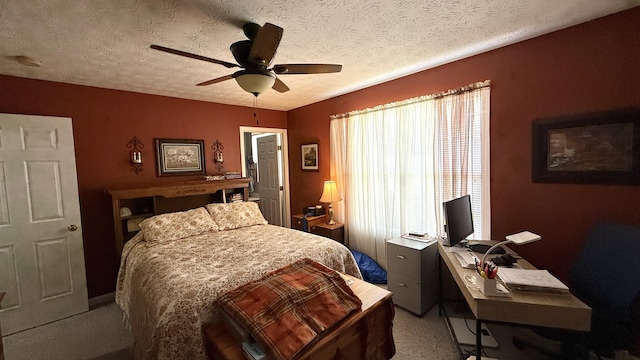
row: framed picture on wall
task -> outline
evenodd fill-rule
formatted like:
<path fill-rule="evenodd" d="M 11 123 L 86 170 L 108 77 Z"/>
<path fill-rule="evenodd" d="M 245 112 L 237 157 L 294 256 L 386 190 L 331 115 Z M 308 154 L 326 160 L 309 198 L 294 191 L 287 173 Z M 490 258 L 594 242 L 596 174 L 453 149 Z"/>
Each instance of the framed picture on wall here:
<path fill-rule="evenodd" d="M 302 170 L 319 170 L 318 163 L 318 143 L 313 144 L 305 144 L 301 145 L 302 159 Z"/>
<path fill-rule="evenodd" d="M 155 138 L 155 143 L 157 160 L 158 176 L 185 175 L 192 175 L 205 174 L 204 149 L 204 140 L 178 139 L 163 139 Z"/>
<path fill-rule="evenodd" d="M 540 183 L 580 183 L 603 184 L 640 184 L 640 108 L 611 111 L 534 120 L 532 127 L 532 181 Z"/>

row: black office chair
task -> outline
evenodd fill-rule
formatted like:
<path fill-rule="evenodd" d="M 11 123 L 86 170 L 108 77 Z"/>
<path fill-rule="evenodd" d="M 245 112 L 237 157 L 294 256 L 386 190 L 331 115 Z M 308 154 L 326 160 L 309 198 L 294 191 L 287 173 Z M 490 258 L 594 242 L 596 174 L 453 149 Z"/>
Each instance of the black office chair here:
<path fill-rule="evenodd" d="M 562 354 L 552 354 L 537 346 L 517 337 L 512 338 L 516 347 L 529 346 L 555 359 L 568 359 L 587 358 L 591 348 L 599 356 L 612 357 L 615 350 L 624 349 L 634 352 L 640 350 L 640 287 L 640 228 L 609 222 L 603 222 L 596 225 L 590 233 L 570 272 L 570 286 L 574 294 L 592 308 L 592 318 L 591 331 L 587 339 L 582 338 L 585 334 L 562 330 L 543 328 L 533 328 L 535 332 L 545 337 L 561 341 Z M 590 349 L 582 349 L 575 345 L 589 343 Z"/>

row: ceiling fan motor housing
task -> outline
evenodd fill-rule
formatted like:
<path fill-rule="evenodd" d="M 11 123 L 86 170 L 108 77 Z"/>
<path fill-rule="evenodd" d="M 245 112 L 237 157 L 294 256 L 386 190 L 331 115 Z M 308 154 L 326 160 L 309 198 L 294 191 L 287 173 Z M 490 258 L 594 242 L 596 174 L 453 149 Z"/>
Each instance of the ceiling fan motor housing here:
<path fill-rule="evenodd" d="M 235 42 L 230 46 L 230 50 L 234 57 L 237 63 L 241 65 L 241 67 L 248 67 L 252 65 L 248 60 L 249 60 L 250 51 L 253 44 L 252 40 L 243 40 L 241 41 Z"/>
<path fill-rule="evenodd" d="M 260 28 L 260 25 L 259 25 L 255 23 L 248 22 L 250 23 L 245 23 L 243 26 L 243 31 L 245 35 L 249 40 L 253 40 L 255 39 Z"/>

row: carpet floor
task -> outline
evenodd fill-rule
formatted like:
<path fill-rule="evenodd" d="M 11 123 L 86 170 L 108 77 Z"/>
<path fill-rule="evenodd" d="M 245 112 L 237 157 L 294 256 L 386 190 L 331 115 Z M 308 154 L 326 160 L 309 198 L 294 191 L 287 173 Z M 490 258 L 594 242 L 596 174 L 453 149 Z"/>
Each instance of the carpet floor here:
<path fill-rule="evenodd" d="M 131 334 L 124 326 L 122 313 L 118 306 L 113 302 L 82 314 L 4 337 L 3 341 L 6 360 L 132 360 L 131 346 L 133 342 Z M 458 359 L 459 355 L 450 335 L 443 318 L 439 317 L 436 305 L 420 318 L 409 312 L 396 306 L 396 310 L 393 330 L 396 347 L 395 360 L 451 360 Z M 497 349 L 487 349 L 488 356 L 504 359 L 541 360 L 545 358 L 529 350 L 520 351 L 511 346 L 511 334 L 522 329 L 501 325 L 488 324 L 490 329 L 499 345 Z M 465 351 L 471 351 L 473 347 L 464 347 Z"/>

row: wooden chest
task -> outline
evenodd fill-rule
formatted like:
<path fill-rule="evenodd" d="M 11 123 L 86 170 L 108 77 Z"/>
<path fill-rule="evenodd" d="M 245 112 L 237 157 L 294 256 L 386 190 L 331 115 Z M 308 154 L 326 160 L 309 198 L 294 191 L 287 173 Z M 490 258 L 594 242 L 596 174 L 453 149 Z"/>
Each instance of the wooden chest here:
<path fill-rule="evenodd" d="M 391 297 L 392 293 L 386 290 L 358 279 L 345 275 L 345 277 L 352 281 L 351 287 L 354 292 L 362 301 L 362 307 L 360 311 L 353 314 L 344 320 L 332 331 L 304 352 L 299 359 L 307 360 L 344 359 L 390 359 L 395 353 L 395 347 L 392 332 L 392 323 L 394 315 L 393 303 Z M 204 333 L 207 352 L 210 359 L 231 360 L 246 360 L 240 345 L 226 329 L 224 324 L 220 323 L 205 328 Z"/>

